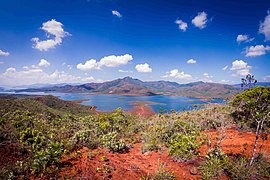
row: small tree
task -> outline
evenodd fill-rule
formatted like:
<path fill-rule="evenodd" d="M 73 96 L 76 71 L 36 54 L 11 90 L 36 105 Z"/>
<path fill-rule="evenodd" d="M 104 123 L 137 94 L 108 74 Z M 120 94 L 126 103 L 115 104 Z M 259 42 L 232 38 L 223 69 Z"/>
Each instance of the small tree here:
<path fill-rule="evenodd" d="M 270 118 L 270 87 L 253 87 L 255 88 L 245 90 L 245 91 L 240 94 L 237 95 L 233 101 L 233 105 L 240 108 L 240 110 L 244 112 L 242 113 L 244 117 L 245 118 L 249 118 L 246 120 L 252 121 L 257 124 L 256 127 L 256 136 L 252 157 L 250 161 L 250 166 L 251 166 L 254 160 L 256 153 L 259 136 L 260 136 L 263 130 L 265 123 L 268 127 L 269 126 Z"/>
<path fill-rule="evenodd" d="M 249 89 L 253 87 L 255 87 L 255 86 L 257 82 L 257 81 L 254 77 L 254 75 L 249 74 L 245 76 L 247 77 L 246 78 L 242 78 L 241 81 L 242 81 L 241 86 L 241 87 L 245 89 Z"/>

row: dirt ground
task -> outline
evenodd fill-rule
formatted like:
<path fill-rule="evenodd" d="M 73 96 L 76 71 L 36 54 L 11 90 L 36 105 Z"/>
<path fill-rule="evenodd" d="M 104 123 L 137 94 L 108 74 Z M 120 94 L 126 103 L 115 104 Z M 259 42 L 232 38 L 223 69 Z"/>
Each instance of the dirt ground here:
<path fill-rule="evenodd" d="M 189 162 L 178 162 L 169 156 L 167 151 L 159 152 L 155 152 L 141 153 L 141 143 L 136 143 L 130 151 L 124 154 L 113 153 L 109 153 L 108 150 L 99 148 L 94 150 L 90 150 L 84 147 L 80 150 L 81 154 L 75 158 L 73 153 L 70 157 L 66 157 L 61 161 L 67 166 L 61 170 L 60 177 L 84 179 L 98 179 L 131 180 L 139 179 L 148 175 L 156 172 L 161 165 L 165 166 L 169 172 L 173 172 L 177 179 L 200 179 L 200 174 L 198 170 L 199 165 L 203 160 L 203 156 L 207 153 L 208 149 L 207 145 L 205 145 L 200 148 L 201 156 L 194 159 Z M 251 155 L 255 138 L 255 133 L 240 131 L 234 128 L 230 128 L 222 134 L 227 137 L 221 142 L 222 149 L 225 153 L 234 154 L 240 153 L 249 156 Z M 263 142 L 259 140 L 259 148 L 258 152 L 266 152 L 270 155 L 270 141 L 269 139 Z M 216 142 L 216 137 L 220 137 L 220 134 L 213 130 L 213 131 L 204 132 L 204 134 L 209 135 L 213 144 Z M 221 178 L 226 180 L 226 177 Z"/>

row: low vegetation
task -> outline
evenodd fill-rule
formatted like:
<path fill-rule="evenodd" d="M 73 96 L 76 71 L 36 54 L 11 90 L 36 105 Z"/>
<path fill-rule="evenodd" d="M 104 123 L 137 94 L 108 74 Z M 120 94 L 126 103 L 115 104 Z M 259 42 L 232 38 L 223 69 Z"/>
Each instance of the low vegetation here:
<path fill-rule="evenodd" d="M 180 163 L 195 161 L 200 157 L 199 174 L 204 179 L 213 179 L 225 176 L 231 179 L 255 179 L 270 178 L 270 163 L 267 155 L 255 152 L 259 138 L 268 138 L 269 120 L 269 88 L 256 87 L 239 94 L 230 104 L 218 105 L 208 105 L 202 109 L 178 113 L 174 112 L 162 114 L 162 113 L 149 117 L 138 116 L 123 112 L 121 108 L 109 113 L 98 113 L 85 106 L 63 101 L 51 96 L 31 97 L 1 97 L 0 104 L 0 149 L 12 149 L 13 155 L 5 162 L 0 164 L 0 179 L 19 179 L 39 177 L 45 179 L 58 177 L 64 165 L 62 159 L 72 154 L 77 157 L 82 157 L 80 150 L 84 147 L 90 149 L 105 148 L 111 153 L 128 153 L 137 141 L 141 143 L 141 153 L 147 153 L 153 151 L 168 152 L 172 159 Z M 253 153 L 248 156 L 243 154 L 224 153 L 222 149 L 222 142 L 226 137 L 226 131 L 228 127 L 244 128 L 256 132 Z M 161 164 L 156 173 L 141 177 L 141 179 L 176 179 L 175 175 L 166 169 L 165 165 Z M 220 132 L 215 141 L 205 134 L 210 131 Z M 105 155 L 101 160 L 110 171 L 114 169 L 109 163 Z M 203 145 L 208 147 L 208 152 L 205 156 L 200 154 L 200 149 Z"/>

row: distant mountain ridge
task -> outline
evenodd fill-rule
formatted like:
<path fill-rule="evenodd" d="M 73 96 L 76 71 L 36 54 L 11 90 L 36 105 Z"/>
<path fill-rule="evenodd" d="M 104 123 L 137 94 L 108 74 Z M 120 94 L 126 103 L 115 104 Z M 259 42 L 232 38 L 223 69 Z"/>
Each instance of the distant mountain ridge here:
<path fill-rule="evenodd" d="M 235 94 L 240 92 L 240 89 L 231 85 L 222 84 L 214 83 L 207 83 L 202 81 L 184 84 L 179 84 L 175 82 L 165 81 L 154 81 L 146 82 L 136 79 L 129 77 L 124 78 L 115 80 L 101 83 L 88 83 L 80 85 L 70 85 L 35 88 L 30 88 L 22 90 L 16 90 L 16 92 L 63 92 L 70 93 L 75 92 L 80 93 L 103 94 L 111 94 L 128 95 L 139 96 L 166 95 L 187 96 L 210 99 L 211 98 L 227 98 L 231 97 Z"/>
<path fill-rule="evenodd" d="M 270 87 L 270 82 L 258 82 L 257 81 L 256 86 L 263 86 Z M 241 84 L 235 84 L 232 86 L 239 88 L 241 88 Z"/>

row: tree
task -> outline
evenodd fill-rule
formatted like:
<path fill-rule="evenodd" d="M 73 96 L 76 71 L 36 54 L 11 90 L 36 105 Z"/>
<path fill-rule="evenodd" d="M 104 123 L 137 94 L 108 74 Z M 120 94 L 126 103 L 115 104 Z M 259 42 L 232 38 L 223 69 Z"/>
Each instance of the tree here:
<path fill-rule="evenodd" d="M 257 82 L 257 81 L 254 77 L 254 75 L 249 74 L 245 76 L 247 77 L 246 78 L 242 78 L 241 81 L 242 81 L 241 86 L 242 88 L 246 89 L 250 89 L 251 87 L 255 87 L 255 86 Z"/>
<path fill-rule="evenodd" d="M 252 123 L 256 123 L 256 136 L 252 157 L 250 161 L 250 166 L 251 166 L 254 160 L 256 154 L 258 141 L 259 137 L 261 134 L 263 130 L 265 125 L 269 127 L 270 117 L 270 87 L 253 87 L 255 88 L 245 90 L 245 91 L 235 97 L 232 104 L 237 107 L 242 111 L 243 118 L 247 118 L 248 121 L 252 121 Z"/>

